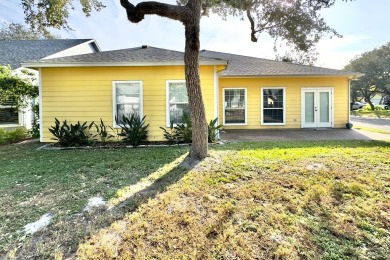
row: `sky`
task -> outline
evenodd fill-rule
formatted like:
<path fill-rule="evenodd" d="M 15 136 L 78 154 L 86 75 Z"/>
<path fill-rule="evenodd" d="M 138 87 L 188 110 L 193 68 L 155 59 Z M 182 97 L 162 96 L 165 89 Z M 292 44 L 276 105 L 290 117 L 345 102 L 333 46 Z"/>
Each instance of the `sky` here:
<path fill-rule="evenodd" d="M 184 51 L 184 29 L 181 23 L 156 16 L 148 16 L 138 24 L 134 24 L 127 21 L 125 10 L 120 5 L 118 0 L 101 0 L 107 7 L 99 12 L 93 12 L 90 17 L 86 17 L 81 11 L 78 4 L 74 4 L 75 10 L 71 12 L 69 23 L 74 31 L 53 31 L 53 33 L 59 35 L 63 38 L 95 39 L 103 51 L 109 50 L 130 48 L 145 45 L 180 51 Z M 390 42 L 390 20 L 389 16 L 390 6 L 390 0 L 362 0 L 348 1 L 336 0 L 336 4 L 330 8 L 322 11 L 322 15 L 329 26 L 344 36 L 340 38 L 323 38 L 317 45 L 318 58 L 315 65 L 328 68 L 341 69 L 352 59 L 360 54 Z M 263 58 L 274 59 L 276 54 L 274 50 L 274 40 L 265 34 L 261 35 L 257 43 L 250 42 L 250 26 L 247 20 L 242 21 L 233 17 L 228 17 L 227 21 L 216 15 L 201 18 L 201 32 L 200 37 L 201 49 L 231 53 Z M 0 22 L 23 22 L 24 18 L 20 0 L 0 0 Z M 161 0 L 162 2 L 174 4 L 176 0 Z M 141 1 L 131 1 L 136 4 Z M 280 54 L 285 54 L 280 48 Z"/>

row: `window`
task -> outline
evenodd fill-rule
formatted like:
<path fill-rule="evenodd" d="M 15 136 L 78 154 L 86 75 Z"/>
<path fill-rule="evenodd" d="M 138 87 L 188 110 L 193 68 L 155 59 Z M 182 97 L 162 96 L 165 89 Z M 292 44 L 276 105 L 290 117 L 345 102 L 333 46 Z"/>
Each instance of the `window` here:
<path fill-rule="evenodd" d="M 285 88 L 262 88 L 262 124 L 267 125 L 285 125 Z"/>
<path fill-rule="evenodd" d="M 115 117 L 121 119 L 123 115 L 128 116 L 132 114 L 137 114 L 141 117 L 143 116 L 142 97 L 143 96 L 142 89 L 142 81 L 114 81 L 113 84 L 113 95 L 114 103 L 113 101 L 114 121 L 114 126 L 118 126 L 115 122 Z"/>
<path fill-rule="evenodd" d="M 5 104 L 1 105 L 0 106 L 0 124 L 3 123 L 7 123 L 18 124 L 19 122 L 19 116 L 18 111 L 15 106 L 17 101 L 9 99 L 11 100 L 6 100 Z"/>
<path fill-rule="evenodd" d="M 232 125 L 246 124 L 246 89 L 243 88 L 239 89 L 232 89 L 228 88 L 224 90 L 224 124 L 234 124 Z"/>
<path fill-rule="evenodd" d="M 188 101 L 188 96 L 185 81 L 167 81 L 167 126 L 169 126 L 173 123 L 174 124 L 179 124 L 183 123 L 182 120 L 183 113 L 190 115 L 190 111 Z"/>

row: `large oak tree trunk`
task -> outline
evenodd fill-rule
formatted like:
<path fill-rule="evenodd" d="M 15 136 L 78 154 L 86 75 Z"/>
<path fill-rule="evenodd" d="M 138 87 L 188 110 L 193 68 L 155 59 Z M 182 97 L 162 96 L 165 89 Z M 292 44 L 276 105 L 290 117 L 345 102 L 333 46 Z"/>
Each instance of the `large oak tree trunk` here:
<path fill-rule="evenodd" d="M 120 0 L 122 6 L 126 9 L 128 20 L 134 23 L 138 23 L 144 19 L 145 15 L 154 14 L 182 22 L 185 27 L 185 39 L 186 37 L 184 58 L 185 68 L 185 75 L 187 91 L 189 99 L 189 105 L 191 113 L 192 129 L 192 147 L 189 155 L 194 159 L 202 159 L 206 157 L 208 153 L 208 132 L 205 111 L 200 83 L 199 68 L 199 56 L 200 42 L 199 37 L 202 0 L 189 0 L 185 6 L 173 5 L 152 1 L 142 2 L 135 6 L 127 0 Z"/>
<path fill-rule="evenodd" d="M 185 66 L 185 75 L 191 115 L 192 127 L 192 147 L 190 152 L 190 156 L 195 159 L 202 159 L 206 157 L 208 153 L 208 133 L 207 124 L 200 82 L 199 69 L 199 56 L 200 42 L 199 38 L 200 26 L 201 4 L 201 0 L 192 0 L 190 3 L 193 12 L 190 17 L 187 18 L 185 25 L 185 39 L 186 37 L 184 58 Z"/>

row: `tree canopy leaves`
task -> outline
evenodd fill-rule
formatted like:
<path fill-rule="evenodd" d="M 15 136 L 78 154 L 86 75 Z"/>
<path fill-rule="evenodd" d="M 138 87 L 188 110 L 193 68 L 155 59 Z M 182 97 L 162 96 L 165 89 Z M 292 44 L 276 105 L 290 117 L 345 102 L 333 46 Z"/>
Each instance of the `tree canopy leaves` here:
<path fill-rule="evenodd" d="M 31 29 L 43 32 L 48 30 L 46 29 L 50 27 L 58 29 L 71 29 L 68 24 L 68 20 L 70 12 L 74 9 L 74 0 L 21 0 L 22 5 L 24 12 L 26 24 L 27 23 L 30 25 Z M 99 11 L 105 7 L 100 1 L 96 0 L 78 0 L 84 13 L 89 16 L 93 10 Z"/>
<path fill-rule="evenodd" d="M 47 31 L 41 32 L 43 31 L 34 31 L 28 28 L 24 25 L 19 23 L 11 22 L 7 23 L 3 23 L 0 29 L 0 40 L 29 40 L 50 39 L 55 39 L 59 38 L 58 36 L 54 35 Z"/>
<path fill-rule="evenodd" d="M 373 109 L 373 106 L 370 101 L 370 100 L 375 94 L 380 93 L 387 95 L 390 95 L 390 42 L 380 47 L 375 49 L 364 53 L 350 61 L 350 62 L 345 68 L 346 70 L 360 72 L 366 74 L 357 80 L 352 82 L 351 89 L 353 97 L 360 95 L 364 97 L 370 104 Z"/>
<path fill-rule="evenodd" d="M 226 20 L 228 16 L 237 16 L 244 20 L 248 20 L 251 30 L 250 39 L 256 43 L 262 33 L 266 33 L 275 39 L 275 50 L 281 45 L 289 47 L 289 56 L 295 56 L 299 59 L 312 64 L 315 60 L 315 46 L 324 35 L 341 37 L 336 31 L 328 26 L 320 14 L 321 10 L 333 6 L 336 0 L 235 0 L 202 0 L 202 14 L 207 15 L 211 12 L 219 15 Z M 75 7 L 75 5 L 80 5 L 84 13 L 88 16 L 94 11 L 98 11 L 105 7 L 102 1 L 96 0 L 21 0 L 25 15 L 25 21 L 30 25 L 33 30 L 42 31 L 46 31 L 50 27 L 61 29 L 71 29 L 68 23 L 69 14 Z M 177 0 L 178 5 L 186 5 L 189 0 Z M 141 2 L 141 4 L 146 3 L 159 3 L 157 2 Z"/>

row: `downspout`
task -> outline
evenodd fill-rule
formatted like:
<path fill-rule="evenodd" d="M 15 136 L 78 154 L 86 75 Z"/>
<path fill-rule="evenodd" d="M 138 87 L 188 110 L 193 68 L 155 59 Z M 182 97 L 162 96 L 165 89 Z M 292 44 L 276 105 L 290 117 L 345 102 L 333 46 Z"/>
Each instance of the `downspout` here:
<path fill-rule="evenodd" d="M 42 70 L 43 69 L 39 68 L 38 73 L 38 77 L 39 95 L 39 124 L 40 130 L 39 128 L 40 134 L 40 142 L 43 142 L 43 118 L 42 97 Z"/>
<path fill-rule="evenodd" d="M 352 79 L 349 79 L 348 82 L 348 123 L 350 123 L 351 107 L 351 96 L 350 98 L 351 92 L 351 83 Z"/>
<path fill-rule="evenodd" d="M 219 73 L 227 68 L 228 64 L 228 61 L 227 63 L 223 69 L 218 70 L 216 65 L 215 67 L 214 65 L 214 106 L 215 112 L 214 114 L 215 118 L 218 118 L 217 123 L 218 126 L 220 124 L 219 111 Z M 218 139 L 220 139 L 220 131 L 218 131 L 217 138 Z"/>

